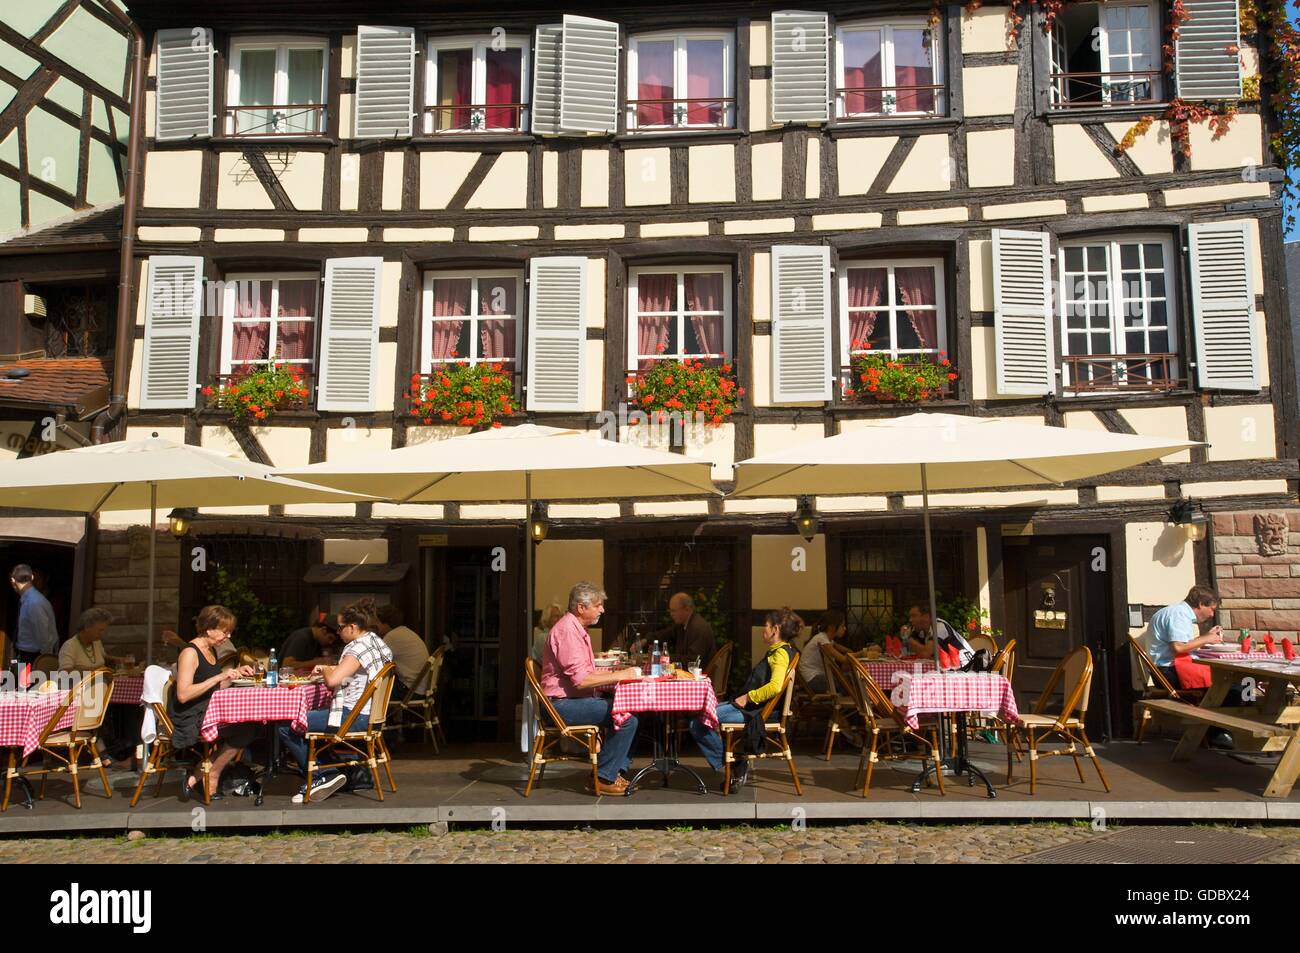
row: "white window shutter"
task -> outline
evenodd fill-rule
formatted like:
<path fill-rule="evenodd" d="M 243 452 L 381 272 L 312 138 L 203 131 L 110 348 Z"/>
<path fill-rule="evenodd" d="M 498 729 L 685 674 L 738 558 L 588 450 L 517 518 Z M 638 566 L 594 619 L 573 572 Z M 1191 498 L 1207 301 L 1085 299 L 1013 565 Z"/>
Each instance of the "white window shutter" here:
<path fill-rule="evenodd" d="M 1192 298 L 1199 387 L 1229 390 L 1256 391 L 1260 389 L 1258 345 L 1255 332 L 1255 296 L 1250 228 L 1245 221 L 1188 225 L 1191 264 Z"/>
<path fill-rule="evenodd" d="M 1047 233 L 994 229 L 992 235 L 997 393 L 1007 395 L 1042 395 L 1056 392 L 1049 237 Z"/>
<path fill-rule="evenodd" d="M 376 383 L 382 259 L 377 257 L 330 259 L 326 261 L 317 408 L 329 411 L 373 411 L 376 406 Z"/>
<path fill-rule="evenodd" d="M 362 26 L 357 27 L 357 60 L 356 64 L 355 131 L 357 138 L 384 138 L 407 137 L 413 135 L 413 114 L 415 43 L 414 29 L 409 27 Z"/>
<path fill-rule="evenodd" d="M 825 246 L 772 246 L 772 397 L 774 404 L 831 400 L 830 325 L 830 249 Z"/>
<path fill-rule="evenodd" d="M 197 355 L 203 295 L 202 277 L 204 260 L 200 257 L 153 256 L 148 259 L 148 278 L 140 405 L 141 409 L 194 408 L 196 400 Z"/>
<path fill-rule="evenodd" d="M 619 28 L 616 23 L 579 16 L 564 15 L 561 44 L 560 123 L 564 132 L 611 133 L 617 130 L 618 97 Z"/>
<path fill-rule="evenodd" d="M 541 257 L 530 260 L 529 283 L 527 409 L 545 411 L 574 411 L 583 409 L 586 363 L 586 259 L 581 257 Z"/>
<path fill-rule="evenodd" d="M 533 55 L 534 70 L 530 109 L 532 133 L 539 135 L 558 135 L 560 130 L 561 52 L 563 29 L 561 24 L 542 25 L 536 28 Z"/>
<path fill-rule="evenodd" d="M 823 12 L 781 11 L 772 13 L 772 117 L 775 122 L 816 123 L 827 122 L 829 118 L 829 16 Z"/>
<path fill-rule="evenodd" d="M 1188 19 L 1179 26 L 1179 38 L 1176 44 L 1176 76 L 1178 97 L 1189 100 L 1241 99 L 1242 94 L 1242 80 L 1238 48 L 1240 44 L 1238 0 L 1182 0 Z"/>
<path fill-rule="evenodd" d="M 211 136 L 213 129 L 213 56 L 212 33 L 207 28 L 160 29 L 157 33 L 156 139 L 160 141 L 181 140 Z"/>

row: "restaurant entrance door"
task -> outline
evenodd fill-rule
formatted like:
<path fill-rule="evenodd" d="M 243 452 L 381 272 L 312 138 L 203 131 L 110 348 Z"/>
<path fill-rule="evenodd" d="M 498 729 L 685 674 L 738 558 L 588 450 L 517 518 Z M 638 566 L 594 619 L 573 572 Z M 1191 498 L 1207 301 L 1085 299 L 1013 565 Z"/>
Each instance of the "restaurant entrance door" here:
<path fill-rule="evenodd" d="M 1106 736 L 1105 708 L 1114 704 L 1105 673 L 1109 660 L 1106 654 L 1112 621 L 1108 540 L 1100 536 L 1064 535 L 1060 536 L 1010 537 L 1002 538 L 1006 609 L 1005 638 L 1017 640 L 1014 686 L 1020 704 L 1027 712 L 1038 698 L 1061 659 L 1080 645 L 1087 645 L 1093 656 L 1094 672 L 1086 724 L 1090 737 L 1097 741 Z"/>

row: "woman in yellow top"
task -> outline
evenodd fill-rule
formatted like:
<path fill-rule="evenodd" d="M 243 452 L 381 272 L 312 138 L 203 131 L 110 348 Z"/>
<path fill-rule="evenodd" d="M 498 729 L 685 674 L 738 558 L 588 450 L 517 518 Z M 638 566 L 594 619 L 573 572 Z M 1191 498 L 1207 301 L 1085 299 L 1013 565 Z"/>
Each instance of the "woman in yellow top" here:
<path fill-rule="evenodd" d="M 793 643 L 802 628 L 802 619 L 790 610 L 768 611 L 765 620 L 763 639 L 767 648 L 764 656 L 755 667 L 738 696 L 716 706 L 719 723 L 742 723 L 757 717 L 763 706 L 781 691 L 791 663 L 796 653 Z M 711 767 L 718 772 L 724 771 L 724 745 L 718 732 L 705 725 L 701 719 L 693 719 L 690 725 L 691 733 Z M 744 785 L 748 775 L 748 759 L 742 759 L 733 774 L 732 789 Z"/>

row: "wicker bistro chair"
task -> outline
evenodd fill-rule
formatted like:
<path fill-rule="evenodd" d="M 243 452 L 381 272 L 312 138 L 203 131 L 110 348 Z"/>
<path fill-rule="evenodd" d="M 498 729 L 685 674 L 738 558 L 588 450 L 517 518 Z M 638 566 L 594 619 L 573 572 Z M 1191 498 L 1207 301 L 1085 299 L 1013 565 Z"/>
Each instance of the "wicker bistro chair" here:
<path fill-rule="evenodd" d="M 1188 702 L 1198 702 L 1204 693 L 1199 690 L 1181 690 L 1174 687 L 1144 648 L 1138 639 L 1130 635 L 1129 642 L 1136 659 L 1139 669 L 1145 677 L 1146 685 L 1141 697 L 1134 705 L 1141 713 L 1135 713 L 1135 741 L 1141 744 L 1147 724 L 1153 718 L 1151 710 L 1145 705 L 1146 701 L 1161 699 Z"/>
<path fill-rule="evenodd" d="M 967 738 L 973 738 L 982 732 L 988 732 L 996 736 L 1007 745 L 1009 754 L 1014 756 L 1016 760 L 1021 760 L 1021 756 L 1007 724 L 1003 722 L 995 716 L 988 716 L 972 713 L 967 718 Z M 991 672 L 1003 675 L 1012 684 L 1016 660 L 1016 639 L 1009 639 L 1001 649 L 994 652 L 990 667 Z M 986 639 L 992 641 L 988 636 L 977 636 Z"/>
<path fill-rule="evenodd" d="M 829 726 L 836 701 L 835 693 L 830 690 L 820 692 L 814 691 L 801 673 L 796 672 L 792 705 L 794 721 L 800 726 L 806 722 L 824 716 Z"/>
<path fill-rule="evenodd" d="M 161 796 L 166 773 L 169 768 L 180 766 L 189 767 L 187 763 L 177 760 L 172 740 L 174 729 L 169 713 L 170 702 L 175 686 L 174 678 L 168 680 L 164 687 L 162 702 L 149 705 L 155 716 L 157 736 L 150 746 L 149 755 L 141 769 L 140 777 L 130 803 L 132 809 L 137 805 L 149 776 L 158 774 L 158 783 L 153 797 Z M 198 757 L 197 768 L 203 782 L 203 799 L 205 804 L 210 804 L 213 792 L 211 786 L 211 768 L 213 758 L 222 742 L 207 742 L 200 740 L 197 746 Z"/>
<path fill-rule="evenodd" d="M 64 700 L 52 714 L 41 731 L 38 741 L 38 748 L 43 747 L 47 740 L 56 733 L 56 727 L 66 714 L 68 709 L 76 696 L 76 692 L 69 692 Z M 9 768 L 6 773 L 3 796 L 0 800 L 0 811 L 7 810 L 12 790 L 12 783 L 16 773 L 13 769 L 13 749 L 11 749 Z M 19 769 L 25 764 L 27 759 L 25 755 L 19 763 Z M 38 769 L 26 774 L 31 775 L 43 773 Z"/>
<path fill-rule="evenodd" d="M 999 652 L 998 646 L 995 639 L 988 635 L 982 634 L 972 635 L 967 640 L 973 651 L 977 652 L 982 649 L 987 650 L 991 658 L 996 656 Z"/>
<path fill-rule="evenodd" d="M 842 735 L 856 745 L 855 736 L 862 727 L 861 710 L 855 699 L 855 687 L 843 653 L 827 643 L 819 646 L 822 655 L 828 683 L 833 699 L 827 726 L 825 745 L 825 760 L 831 760 L 835 740 Z"/>
<path fill-rule="evenodd" d="M 730 641 L 725 641 L 706 662 L 702 669 L 702 674 L 712 681 L 716 697 L 720 699 L 725 698 L 734 654 L 735 644 Z"/>
<path fill-rule="evenodd" d="M 46 760 L 44 766 L 28 773 L 41 775 L 40 799 L 44 799 L 46 781 L 51 773 L 69 773 L 73 787 L 74 805 L 81 808 L 79 764 L 82 753 L 88 749 L 92 759 L 90 767 L 97 770 L 107 798 L 112 798 L 112 790 L 97 749 L 98 735 L 107 712 L 114 676 L 109 668 L 99 668 L 85 674 L 69 693 L 69 704 L 75 699 L 76 705 L 71 726 L 61 730 L 54 729 L 68 705 L 61 706 L 59 717 L 51 720 L 43 732 L 38 748 Z"/>
<path fill-rule="evenodd" d="M 395 793 L 397 789 L 391 767 L 391 755 L 383 737 L 395 675 L 395 665 L 390 662 L 383 666 L 375 676 L 369 680 L 365 690 L 337 730 L 322 732 L 309 732 L 304 736 L 308 742 L 308 755 L 303 803 L 310 803 L 315 770 L 319 767 L 332 767 L 335 763 L 320 764 L 318 756 L 328 751 L 352 753 L 363 758 L 370 770 L 378 800 L 382 802 L 385 796 L 378 768 L 383 765 L 391 791 Z M 352 726 L 366 706 L 368 701 L 370 705 L 366 728 L 357 729 Z"/>
<path fill-rule="evenodd" d="M 390 703 L 396 717 L 391 724 L 385 725 L 384 731 L 399 730 L 405 726 L 408 715 L 412 715 L 422 726 L 433 746 L 435 754 L 440 753 L 439 740 L 446 744 L 438 712 L 437 686 L 447 648 L 444 644 L 431 654 L 412 685 L 401 699 L 393 699 Z"/>
<path fill-rule="evenodd" d="M 941 795 L 945 795 L 937 722 L 927 722 L 914 729 L 908 726 L 902 712 L 893 704 L 888 695 L 874 680 L 860 659 L 850 655 L 847 660 L 855 687 L 854 701 L 865 722 L 865 731 L 857 777 L 862 778 L 862 797 L 868 796 L 875 765 L 881 761 L 918 760 L 922 762 L 934 761 L 936 782 Z M 909 751 L 906 744 L 913 741 L 917 750 Z"/>
<path fill-rule="evenodd" d="M 789 768 L 797 795 L 802 797 L 802 789 L 789 743 L 788 723 L 792 708 L 793 692 L 800 655 L 796 652 L 793 656 L 781 690 L 764 705 L 759 716 L 763 721 L 765 745 L 778 750 L 742 755 L 750 760 L 779 757 L 785 760 Z M 720 727 L 725 746 L 724 794 L 730 792 L 732 767 L 735 760 L 734 747 L 736 741 L 744 736 L 746 723 L 723 723 Z M 779 702 L 780 713 L 777 720 L 773 721 L 773 714 Z"/>
<path fill-rule="evenodd" d="M 525 661 L 525 672 L 528 685 L 539 707 L 537 714 L 537 730 L 533 740 L 528 779 L 523 796 L 528 797 L 535 782 L 541 780 L 547 764 L 557 761 L 574 761 L 580 758 L 568 755 L 551 753 L 564 739 L 571 739 L 584 746 L 591 769 L 592 790 L 596 791 L 598 783 L 598 757 L 601 745 L 600 727 L 593 725 L 568 725 L 559 714 L 550 700 L 541 690 L 536 663 L 529 656 Z"/>
<path fill-rule="evenodd" d="M 1036 703 L 1032 713 L 1021 715 L 1022 727 L 1012 731 L 1026 738 L 1029 751 L 1031 796 L 1036 792 L 1037 761 L 1042 757 L 1068 755 L 1072 757 L 1081 783 L 1085 781 L 1080 759 L 1080 751 L 1091 759 L 1106 792 L 1110 793 L 1110 787 L 1087 735 L 1084 724 L 1089 698 L 1093 667 L 1091 654 L 1087 646 L 1081 646 L 1068 654 L 1058 665 Z M 1045 713 L 1058 684 L 1062 684 L 1064 699 L 1060 712 L 1056 714 Z M 1067 745 L 1062 749 L 1040 752 L 1037 745 L 1055 735 Z M 1010 754 L 1008 760 L 1008 782 L 1011 774 Z"/>

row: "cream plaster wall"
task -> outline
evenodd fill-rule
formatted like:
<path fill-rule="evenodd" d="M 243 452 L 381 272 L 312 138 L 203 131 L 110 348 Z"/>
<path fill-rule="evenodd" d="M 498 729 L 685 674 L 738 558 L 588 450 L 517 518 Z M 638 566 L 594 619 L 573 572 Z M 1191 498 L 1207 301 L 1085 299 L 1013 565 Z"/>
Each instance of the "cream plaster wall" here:
<path fill-rule="evenodd" d="M 584 149 L 581 153 L 581 206 L 586 207 L 609 207 L 609 182 L 610 152 L 602 149 Z"/>
<path fill-rule="evenodd" d="M 968 181 L 972 188 L 1008 186 L 1014 184 L 1014 165 L 1015 129 L 997 129 L 985 131 L 968 131 L 967 138 Z"/>
<path fill-rule="evenodd" d="M 798 535 L 779 535 L 755 534 L 752 538 L 751 584 L 756 608 L 780 608 L 784 606 L 800 609 L 826 609 L 827 603 L 826 536 L 819 534 L 810 543 Z"/>
<path fill-rule="evenodd" d="M 1195 583 L 1195 569 L 1191 543 L 1187 541 L 1185 532 L 1170 523 L 1130 523 L 1125 526 L 1127 590 L 1123 601 L 1130 603 L 1165 605 L 1182 597 Z"/>
<path fill-rule="evenodd" d="M 1212 461 L 1276 458 L 1275 422 L 1272 404 L 1204 407 L 1206 438 L 1210 445 L 1207 457 Z"/>
<path fill-rule="evenodd" d="M 731 143 L 722 145 L 694 146 L 688 147 L 688 202 L 693 203 L 736 202 L 735 147 Z"/>
<path fill-rule="evenodd" d="M 1016 103 L 1017 67 L 1013 64 L 981 67 L 964 67 L 962 73 L 964 109 L 966 117 L 977 117 L 1014 114 Z"/>
<path fill-rule="evenodd" d="M 1080 125 L 1063 124 L 1052 127 L 1055 173 L 1057 181 L 1089 181 L 1103 179 L 1118 178 L 1120 174 Z"/>
<path fill-rule="evenodd" d="M 468 209 L 523 209 L 527 207 L 528 169 L 528 153 L 523 151 L 502 152 L 484 179 L 467 203 Z"/>
<path fill-rule="evenodd" d="M 425 209 L 445 209 L 477 161 L 479 154 L 474 152 L 438 151 L 420 153 L 420 208 Z"/>
<path fill-rule="evenodd" d="M 751 188 L 753 201 L 774 201 L 782 198 L 782 164 L 783 142 L 755 143 L 751 149 Z M 841 189 L 843 192 L 843 179 L 841 174 Z M 845 141 L 838 144 L 843 149 Z"/>
<path fill-rule="evenodd" d="M 953 178 L 953 166 L 949 150 L 949 138 L 947 134 L 921 135 L 887 189 L 890 194 L 945 191 L 950 190 Z"/>
<path fill-rule="evenodd" d="M 670 150 L 666 148 L 631 149 L 624 153 L 625 204 L 630 207 L 653 205 L 668 205 L 671 200 Z"/>
<path fill-rule="evenodd" d="M 836 159 L 840 194 L 844 196 L 867 194 L 897 141 L 897 136 L 840 139 L 836 144 Z M 777 155 L 779 159 L 779 142 Z"/>
<path fill-rule="evenodd" d="M 147 154 L 145 162 L 143 205 L 148 208 L 198 208 L 200 204 L 200 184 L 203 155 L 202 150 L 188 151 L 154 151 Z"/>

